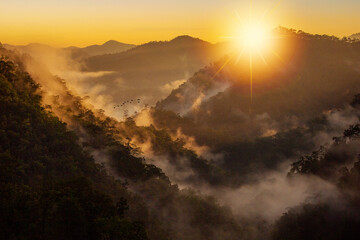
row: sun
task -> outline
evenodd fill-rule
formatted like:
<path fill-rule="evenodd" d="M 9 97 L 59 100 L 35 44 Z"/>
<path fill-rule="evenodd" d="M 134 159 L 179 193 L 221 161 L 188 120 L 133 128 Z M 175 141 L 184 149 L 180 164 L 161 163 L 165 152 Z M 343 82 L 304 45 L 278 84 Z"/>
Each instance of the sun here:
<path fill-rule="evenodd" d="M 249 115 L 252 116 L 251 112 L 253 97 L 253 72 L 254 70 L 253 65 L 254 57 L 258 56 L 262 60 L 265 65 L 267 65 L 267 61 L 263 55 L 269 52 L 273 54 L 278 57 L 280 56 L 272 49 L 274 47 L 272 46 L 273 40 L 277 38 L 270 33 L 273 31 L 268 31 L 266 25 L 268 25 L 264 18 L 274 12 L 276 8 L 278 8 L 282 0 L 278 0 L 275 6 L 269 9 L 267 9 L 259 19 L 254 21 L 253 14 L 253 4 L 252 0 L 250 0 L 250 6 L 248 20 L 245 22 L 241 15 L 236 11 L 235 12 L 240 28 L 238 28 L 237 34 L 222 38 L 226 38 L 232 40 L 232 43 L 236 44 L 234 51 L 235 54 L 231 54 L 225 62 L 221 66 L 216 72 L 214 76 L 218 75 L 226 65 L 233 61 L 236 65 L 247 51 L 248 56 L 250 79 L 250 96 Z"/>
<path fill-rule="evenodd" d="M 257 24 L 248 24 L 242 28 L 240 32 L 240 36 L 238 38 L 238 43 L 242 49 L 243 48 L 244 48 L 250 51 L 259 51 L 265 49 L 268 43 L 268 36 L 267 32 L 265 28 Z"/>

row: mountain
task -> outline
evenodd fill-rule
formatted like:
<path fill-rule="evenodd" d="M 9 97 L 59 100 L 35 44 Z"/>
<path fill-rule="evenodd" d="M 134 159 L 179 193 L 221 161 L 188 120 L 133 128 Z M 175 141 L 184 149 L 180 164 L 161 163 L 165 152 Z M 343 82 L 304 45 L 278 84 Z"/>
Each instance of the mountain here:
<path fill-rule="evenodd" d="M 254 116 L 266 113 L 275 119 L 283 119 L 284 114 L 304 118 L 309 115 L 322 112 L 331 108 L 341 107 L 345 102 L 349 102 L 354 95 L 359 92 L 360 88 L 357 80 L 360 76 L 358 63 L 360 56 L 360 46 L 356 43 L 350 45 L 345 42 L 325 36 L 309 35 L 304 37 L 303 33 L 294 33 L 278 40 L 277 46 L 273 46 L 271 51 L 278 53 L 274 55 L 264 52 L 266 64 L 261 57 L 253 58 L 253 84 L 251 112 Z M 249 61 L 246 57 L 236 63 L 237 54 L 236 52 L 198 71 L 182 85 L 172 91 L 168 97 L 158 103 L 158 107 L 166 110 L 170 110 L 183 116 L 193 117 L 201 121 L 206 119 L 206 123 L 216 123 L 218 128 L 230 124 L 224 116 L 230 116 L 229 121 L 235 118 L 240 119 L 249 113 L 250 100 Z M 228 62 L 223 69 L 219 71 L 226 61 Z M 219 113 L 215 115 L 209 114 L 211 112 Z"/>
<path fill-rule="evenodd" d="M 3 45 L 6 49 L 16 51 L 22 54 L 26 54 L 30 56 L 43 64 L 50 70 L 56 75 L 59 71 L 66 71 L 69 67 L 77 69 L 80 64 L 82 60 L 89 57 L 87 53 L 80 48 L 58 48 L 43 44 L 36 43 L 32 43 L 27 45 L 15 45 L 5 44 Z"/>
<path fill-rule="evenodd" d="M 38 44 L 32 44 L 25 46 L 18 46 L 4 45 L 9 49 L 16 49 L 21 52 L 29 54 L 43 63 L 51 70 L 53 74 L 66 78 L 70 82 L 76 82 L 84 85 L 83 89 L 89 89 L 89 92 L 84 91 L 84 96 L 91 94 L 91 89 L 101 86 L 101 91 L 97 90 L 97 94 L 103 96 L 107 99 L 112 99 L 112 105 L 117 105 L 130 99 L 141 99 L 143 105 L 153 105 L 162 98 L 167 96 L 173 89 L 180 85 L 195 72 L 209 63 L 218 59 L 226 52 L 230 49 L 228 44 L 224 43 L 214 44 L 195 38 L 188 36 L 180 36 L 170 41 L 158 42 L 151 42 L 138 46 L 120 43 L 112 40 L 100 45 L 89 46 L 84 48 L 72 47 L 60 49 Z M 85 80 L 79 81 L 79 76 Z M 93 56 L 95 53 L 100 55 Z"/>
<path fill-rule="evenodd" d="M 220 44 L 212 44 L 203 40 L 186 36 L 180 36 L 170 41 L 160 42 L 150 42 L 133 48 L 127 51 L 121 53 L 96 56 L 90 58 L 85 61 L 85 71 L 93 72 L 98 71 L 109 71 L 113 72 L 106 77 L 97 79 L 95 83 L 102 84 L 106 89 L 101 93 L 112 96 L 115 103 L 119 103 L 125 100 L 135 98 L 141 98 L 145 100 L 147 104 L 154 104 L 163 97 L 167 96 L 171 90 L 177 87 L 199 69 L 205 66 L 209 63 L 218 59 L 227 51 L 226 45 Z M 121 81 L 121 87 L 117 83 Z M 113 87 L 118 85 L 119 87 Z"/>
<path fill-rule="evenodd" d="M 214 45 L 202 40 L 188 36 L 180 36 L 170 41 L 160 42 L 150 42 L 136 47 L 126 52 L 93 57 L 87 60 L 87 66 L 90 71 L 117 71 L 121 72 L 134 70 L 141 68 L 145 68 L 149 69 L 155 67 L 154 72 L 158 69 L 163 69 L 167 67 L 173 69 L 177 65 L 185 66 L 186 61 L 190 61 L 189 64 L 192 69 L 194 64 L 206 64 L 210 60 L 214 50 Z"/>
<path fill-rule="evenodd" d="M 360 37 L 360 33 L 355 33 L 357 34 L 354 34 L 348 37 L 351 39 L 358 39 L 359 41 Z"/>
<path fill-rule="evenodd" d="M 113 40 L 111 40 L 101 45 L 94 45 L 83 48 L 76 47 L 58 48 L 43 44 L 34 43 L 26 45 L 14 46 L 15 45 L 3 44 L 6 49 L 19 51 L 20 53 L 27 54 L 31 56 L 43 64 L 55 75 L 61 76 L 64 74 L 77 72 L 81 69 L 84 60 L 96 54 L 101 54 L 118 53 L 122 51 L 126 51 L 136 45 L 134 45 L 121 43 Z M 71 79 L 74 81 L 78 81 L 77 75 L 76 79 Z"/>
<path fill-rule="evenodd" d="M 110 54 L 119 53 L 131 49 L 137 45 L 122 43 L 114 40 L 110 40 L 101 45 L 91 45 L 83 48 L 77 47 L 58 48 L 49 46 L 49 45 L 37 43 L 33 43 L 26 45 L 18 45 L 4 44 L 3 46 L 8 49 L 12 50 L 16 49 L 22 52 L 25 52 L 31 54 L 36 54 L 37 52 L 41 52 L 66 51 L 73 51 L 77 52 L 81 51 L 81 52 L 88 57 L 98 55 Z"/>
<path fill-rule="evenodd" d="M 114 40 L 110 40 L 101 45 L 93 45 L 82 48 L 71 47 L 68 49 L 79 49 L 81 50 L 89 56 L 101 55 L 108 54 L 113 54 L 118 53 L 129 50 L 130 49 L 136 46 L 137 45 L 122 43 Z"/>
<path fill-rule="evenodd" d="M 21 51 L 26 52 L 32 53 L 38 51 L 54 51 L 56 48 L 50 46 L 45 44 L 35 43 L 30 43 L 32 44 L 24 45 L 17 45 L 4 44 L 3 46 L 8 49 L 12 50 L 17 49 Z"/>
<path fill-rule="evenodd" d="M 168 97 L 158 103 L 152 114 L 156 127 L 169 129 L 174 133 L 180 128 L 183 134 L 193 136 L 198 144 L 208 146 L 216 153 L 226 153 L 220 168 L 244 175 L 248 172 L 256 172 L 263 168 L 276 168 L 278 163 L 287 158 L 292 158 L 300 152 L 310 151 L 322 141 L 329 141 L 332 137 L 320 139 L 318 135 L 324 128 L 337 133 L 357 118 L 346 116 L 350 113 L 336 113 L 336 109 L 345 108 L 356 93 L 360 93 L 359 77 L 360 44 L 356 43 L 350 43 L 328 36 L 312 35 L 285 29 L 280 29 L 276 33 L 282 36 L 273 47 L 269 53 L 263 52 L 266 64 L 261 57 L 253 58 L 253 73 L 252 100 L 250 94 L 249 60 L 247 56 L 237 62 L 238 54 L 234 53 L 213 64 L 198 71 L 182 85 L 172 91 Z M 338 115 L 342 120 L 330 120 Z"/>

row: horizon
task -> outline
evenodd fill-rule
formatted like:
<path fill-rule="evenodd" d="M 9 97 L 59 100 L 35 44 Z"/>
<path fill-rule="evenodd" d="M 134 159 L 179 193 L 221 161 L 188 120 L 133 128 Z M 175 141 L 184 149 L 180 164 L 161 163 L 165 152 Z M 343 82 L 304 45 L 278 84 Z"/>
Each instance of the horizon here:
<path fill-rule="evenodd" d="M 360 31 L 360 17 L 358 13 L 360 9 L 360 2 L 355 0 L 333 0 L 329 1 L 321 0 L 314 2 L 307 0 L 278 1 L 252 0 L 239 2 L 234 0 L 230 0 L 225 3 L 218 0 L 207 2 L 200 0 L 194 2 L 186 0 L 181 3 L 171 3 L 161 0 L 150 1 L 142 0 L 135 2 L 107 0 L 99 2 L 93 0 L 87 1 L 80 0 L 75 3 L 69 0 L 62 1 L 56 0 L 47 1 L 39 0 L 28 2 L 24 0 L 16 0 L 12 1 L 1 1 L 0 6 L 0 19 L 2 30 L 0 41 L 6 43 L 14 45 L 25 45 L 35 42 L 57 47 L 76 46 L 82 47 L 105 42 L 109 39 L 114 39 L 121 42 L 139 45 L 151 41 L 166 41 L 180 35 L 190 35 L 214 43 L 219 42 L 223 36 L 231 35 L 240 25 L 236 15 L 243 17 L 247 15 L 251 5 L 255 19 L 259 19 L 268 12 L 265 23 L 267 28 L 273 28 L 279 25 L 290 26 L 295 29 L 299 29 L 312 34 L 325 34 L 340 37 L 349 36 Z"/>
<path fill-rule="evenodd" d="M 232 40 L 224 40 L 219 39 L 219 41 L 215 42 L 210 41 L 196 36 L 185 34 L 180 34 L 175 36 L 168 39 L 159 39 L 151 40 L 141 43 L 138 44 L 130 42 L 126 42 L 119 39 L 117 39 L 111 38 L 102 42 L 94 42 L 87 45 L 79 46 L 81 45 L 74 45 L 59 46 L 50 44 L 43 42 L 30 42 L 23 44 L 15 44 L 8 42 L 4 42 L 0 41 L 1 44 L 6 44 L 14 46 L 26 46 L 34 44 L 45 45 L 50 47 L 59 48 L 67 48 L 74 47 L 83 48 L 93 46 L 101 46 L 108 42 L 113 41 L 124 44 L 126 44 L 138 46 L 144 45 L 151 42 L 168 42 L 173 40 L 179 37 L 186 36 L 208 42 L 212 44 L 216 44 L 224 42 L 231 41 Z M 340 39 L 344 37 L 350 37 L 351 35 L 360 34 L 360 30 L 359 32 L 355 32 L 345 36 L 339 36 L 325 33 L 309 32 L 302 29 L 297 29 L 290 27 L 281 25 L 277 25 L 279 26 L 272 28 L 275 29 L 278 27 L 284 27 L 288 29 L 293 29 L 297 31 L 302 31 L 309 34 L 313 35 L 318 34 L 323 35 L 334 36 Z"/>

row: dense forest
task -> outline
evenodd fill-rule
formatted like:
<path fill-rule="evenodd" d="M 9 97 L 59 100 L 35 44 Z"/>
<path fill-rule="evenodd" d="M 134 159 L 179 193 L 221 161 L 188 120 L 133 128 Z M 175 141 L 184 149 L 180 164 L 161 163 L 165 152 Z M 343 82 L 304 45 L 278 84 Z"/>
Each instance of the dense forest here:
<path fill-rule="evenodd" d="M 276 222 L 273 232 L 273 239 L 358 239 L 360 236 L 359 226 L 360 222 L 359 199 L 360 169 L 360 156 L 359 152 L 360 142 L 360 126 L 359 123 L 345 130 L 343 135 L 339 137 L 334 137 L 334 142 L 329 146 L 323 147 L 309 155 L 301 157 L 300 160 L 293 163 L 288 178 L 295 178 L 299 175 L 310 175 L 317 176 L 325 180 L 330 182 L 336 186 L 335 193 L 326 193 L 322 196 L 318 196 L 317 201 L 307 203 L 290 209 Z M 360 108 L 360 95 L 356 95 L 351 104 L 355 107 Z"/>
<path fill-rule="evenodd" d="M 34 82 L 28 74 L 22 71 L 6 57 L 2 57 L 0 62 L 1 100 L 1 225 L 1 239 L 98 239 L 102 238 L 118 239 L 124 237 L 130 239 L 146 239 L 147 235 L 143 223 L 131 220 L 123 215 L 128 208 L 126 197 L 130 195 L 122 183 L 107 175 L 103 167 L 95 163 L 93 158 L 78 144 L 78 138 L 74 132 L 68 130 L 66 124 L 44 108 L 41 103 L 41 96 L 37 93 L 39 85 Z"/>

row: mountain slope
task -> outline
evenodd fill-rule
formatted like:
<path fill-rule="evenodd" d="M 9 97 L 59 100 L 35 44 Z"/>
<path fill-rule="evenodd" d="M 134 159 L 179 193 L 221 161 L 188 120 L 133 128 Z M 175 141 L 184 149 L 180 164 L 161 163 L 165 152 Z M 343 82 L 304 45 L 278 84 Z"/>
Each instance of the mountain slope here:
<path fill-rule="evenodd" d="M 267 64 L 263 63 L 260 58 L 254 59 L 253 84 L 253 96 L 251 106 L 251 115 L 256 116 L 266 113 L 272 119 L 286 123 L 284 118 L 293 116 L 300 119 L 304 119 L 332 108 L 337 108 L 350 101 L 352 97 L 360 91 L 359 77 L 360 44 L 344 42 L 330 37 L 315 36 L 307 35 L 305 38 L 301 32 L 280 39 L 271 51 L 278 52 L 281 58 L 268 55 Z M 250 87 L 248 63 L 247 57 L 235 65 L 236 53 L 210 66 L 199 71 L 185 83 L 174 91 L 165 99 L 158 103 L 158 107 L 166 110 L 170 110 L 183 116 L 193 117 L 197 121 L 210 127 L 216 125 L 217 129 L 221 128 L 225 131 L 237 129 L 232 123 L 244 121 L 249 112 L 250 100 Z M 227 64 L 221 72 L 216 73 L 225 62 L 232 57 L 233 61 Z M 245 125 L 241 125 L 245 129 L 238 129 L 242 134 L 246 132 Z"/>
<path fill-rule="evenodd" d="M 95 83 L 103 85 L 104 89 L 101 93 L 112 97 L 118 103 L 135 98 L 142 98 L 148 104 L 154 104 L 163 97 L 167 96 L 171 90 L 175 88 L 188 78 L 196 71 L 211 62 L 217 59 L 227 51 L 225 45 L 221 44 L 211 44 L 202 40 L 186 36 L 180 36 L 170 41 L 162 42 L 151 42 L 133 48 L 125 52 L 92 57 L 85 61 L 86 71 L 112 71 L 112 73 L 102 78 L 95 79 Z"/>
<path fill-rule="evenodd" d="M 129 196 L 126 189 L 107 175 L 102 167 L 94 162 L 93 158 L 78 145 L 78 138 L 74 133 L 67 130 L 65 123 L 60 120 L 41 106 L 41 98 L 37 93 L 39 85 L 35 83 L 27 73 L 23 72 L 7 59 L 0 58 L 0 116 L 1 120 L 0 129 L 0 171 L 1 180 L 0 189 L 1 195 L 0 220 L 1 226 L 0 233 L 1 239 L 101 239 L 108 235 L 114 238 L 125 236 L 129 239 L 147 239 L 147 235 L 143 225 L 123 217 L 128 205 L 124 197 Z M 118 193 L 112 193 L 117 188 Z"/>
<path fill-rule="evenodd" d="M 83 48 L 79 47 L 56 48 L 45 44 L 33 43 L 26 45 L 16 45 L 4 44 L 4 47 L 11 50 L 17 49 L 19 51 L 27 53 L 31 55 L 33 54 L 49 52 L 58 51 L 68 51 L 79 54 L 81 52 L 84 57 L 86 56 L 89 57 L 97 55 L 112 54 L 119 53 L 131 49 L 137 45 L 122 43 L 114 40 L 110 40 L 101 45 L 91 45 Z"/>
<path fill-rule="evenodd" d="M 164 68 L 167 66 L 175 66 L 182 63 L 182 61 L 187 61 L 187 57 L 191 61 L 195 61 L 195 63 L 207 63 L 209 59 L 203 57 L 209 57 L 210 53 L 207 52 L 213 45 L 204 41 L 187 36 L 180 36 L 168 42 L 150 42 L 136 47 L 128 51 L 121 53 L 102 56 L 97 56 L 89 59 L 87 62 L 87 67 L 93 71 L 130 71 L 139 67 L 140 66 L 155 70 L 156 72 L 157 68 Z"/>
<path fill-rule="evenodd" d="M 92 56 L 108 54 L 114 54 L 126 51 L 136 46 L 137 45 L 122 43 L 114 40 L 110 40 L 101 45 L 93 45 L 82 48 L 71 47 L 67 49 L 76 49 L 81 50 L 89 56 L 91 57 Z"/>
<path fill-rule="evenodd" d="M 276 222 L 272 235 L 273 240 L 288 238 L 295 239 L 340 239 L 356 239 L 360 237 L 359 227 L 360 223 L 359 201 L 360 197 L 360 191 L 359 187 L 360 179 L 360 147 L 359 137 L 360 135 L 359 114 L 357 124 L 352 125 L 344 131 L 343 135 L 339 137 L 334 137 L 334 141 L 330 145 L 321 147 L 316 151 L 309 155 L 303 156 L 297 161 L 293 163 L 289 174 L 289 178 L 294 179 L 304 176 L 311 177 L 319 177 L 335 186 L 335 190 L 331 191 L 325 191 L 316 198 L 314 203 L 304 203 L 299 206 L 290 209 Z M 353 108 L 359 108 L 360 100 L 358 94 L 352 103 Z"/>
<path fill-rule="evenodd" d="M 349 37 L 349 38 L 359 40 L 360 38 L 360 33 L 355 33 L 357 34 L 354 34 L 350 36 Z"/>
<path fill-rule="evenodd" d="M 199 71 L 162 101 L 160 101 L 152 114 L 155 126 L 168 129 L 175 134 L 180 128 L 182 133 L 189 136 L 193 136 L 199 145 L 206 145 L 215 153 L 224 153 L 224 160 L 219 164 L 220 168 L 230 171 L 233 176 L 237 174 L 244 175 L 257 173 L 278 167 L 278 164 L 301 153 L 310 151 L 321 142 L 330 141 L 331 137 L 320 138 L 321 132 L 325 130 L 338 132 L 354 121 L 348 104 L 354 95 L 360 92 L 360 73 L 359 69 L 360 55 L 360 44 L 347 42 L 328 36 L 312 35 L 285 29 L 279 29 L 281 36 L 272 50 L 278 53 L 280 57 L 266 54 L 267 65 L 259 58 L 254 57 L 253 88 L 253 96 L 250 100 L 249 62 L 247 56 L 235 64 L 238 54 L 229 55 L 220 61 Z M 338 109 L 348 109 L 348 112 L 336 113 Z M 219 73 L 218 70 L 230 59 L 232 59 Z"/>
<path fill-rule="evenodd" d="M 106 100 L 107 109 L 111 109 L 113 105 L 117 105 L 125 101 L 132 99 L 141 99 L 141 106 L 148 105 L 153 105 L 162 98 L 167 96 L 172 90 L 180 85 L 195 72 L 199 69 L 223 55 L 229 48 L 228 44 L 211 44 L 202 40 L 186 36 L 181 36 L 167 42 L 151 42 L 139 46 L 127 45 L 113 41 L 109 41 L 102 45 L 95 45 L 84 48 L 71 47 L 62 49 L 53 48 L 43 45 L 36 47 L 32 46 L 39 44 L 34 44 L 26 46 L 16 46 L 4 45 L 10 49 L 16 49 L 23 53 L 27 53 L 45 64 L 50 71 L 55 75 L 68 79 L 68 82 L 73 82 L 84 85 L 82 88 L 84 96 L 92 94 L 92 91 L 96 91 L 96 95 L 101 97 Z M 92 56 L 96 50 L 99 55 L 101 51 L 106 51 L 107 54 Z M 133 115 L 134 111 L 132 108 L 128 111 Z M 138 110 L 138 106 L 134 106 Z M 122 52 L 116 53 L 121 50 Z"/>

